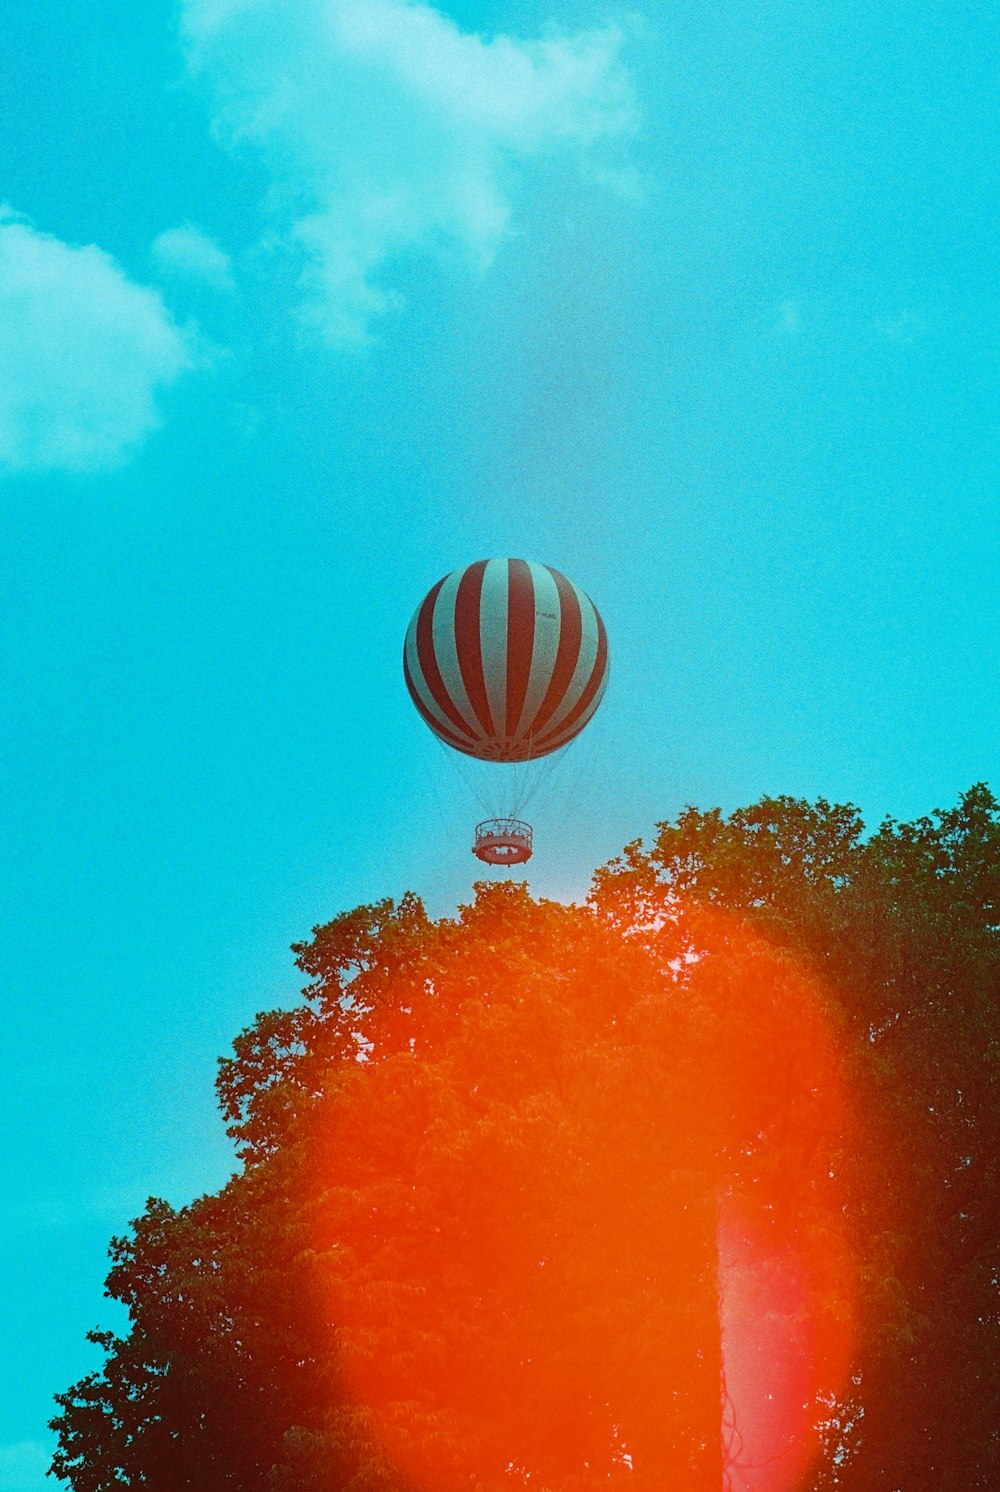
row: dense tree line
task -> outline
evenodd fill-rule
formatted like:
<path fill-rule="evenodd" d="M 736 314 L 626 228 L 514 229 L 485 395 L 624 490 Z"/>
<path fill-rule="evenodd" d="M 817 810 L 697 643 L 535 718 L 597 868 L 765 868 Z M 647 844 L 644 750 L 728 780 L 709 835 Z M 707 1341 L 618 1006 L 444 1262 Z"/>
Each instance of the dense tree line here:
<path fill-rule="evenodd" d="M 56 1472 L 78 1492 L 234 1487 L 244 1492 L 401 1492 L 518 1485 L 582 1492 L 597 1482 L 692 1492 L 725 1485 L 902 1492 L 971 1492 L 1000 1485 L 1000 1052 L 1000 807 L 980 785 L 946 812 L 866 833 L 854 808 L 775 798 L 728 815 L 689 809 L 599 872 L 585 907 L 538 901 L 516 884 L 483 885 L 455 918 L 432 920 L 412 895 L 339 916 L 294 951 L 309 981 L 306 1003 L 260 1015 L 219 1067 L 219 1097 L 241 1164 L 228 1186 L 177 1211 L 156 1200 L 113 1247 L 108 1290 L 130 1313 L 125 1334 L 95 1333 L 105 1364 L 58 1398 Z M 793 1400 L 773 1478 L 753 1469 L 747 1340 L 723 1342 L 726 1248 L 785 1333 Z M 809 1291 L 758 1294 L 782 1274 L 810 1279 Z"/>

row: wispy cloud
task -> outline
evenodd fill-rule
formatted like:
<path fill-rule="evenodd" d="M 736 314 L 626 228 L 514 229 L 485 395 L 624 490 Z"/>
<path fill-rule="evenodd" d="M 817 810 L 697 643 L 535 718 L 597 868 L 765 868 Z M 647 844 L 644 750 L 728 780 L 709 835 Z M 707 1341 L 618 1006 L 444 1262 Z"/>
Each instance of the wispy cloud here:
<path fill-rule="evenodd" d="M 929 331 L 929 318 L 923 309 L 903 307 L 888 315 L 876 318 L 873 323 L 874 329 L 879 336 L 891 342 L 911 343 L 919 340 Z"/>
<path fill-rule="evenodd" d="M 777 325 L 780 330 L 790 336 L 796 336 L 801 332 L 802 326 L 801 305 L 796 302 L 788 301 L 780 305 Z"/>
<path fill-rule="evenodd" d="M 876 314 L 872 306 L 860 300 L 851 303 L 813 296 L 782 302 L 778 307 L 773 327 L 780 335 L 813 343 L 858 342 L 910 344 L 919 341 L 931 330 L 932 318 L 925 307 L 889 306 Z"/>
<path fill-rule="evenodd" d="M 190 223 L 161 232 L 151 245 L 151 256 L 155 267 L 162 275 L 203 283 L 217 290 L 230 291 L 235 287 L 230 257 L 212 237 Z"/>
<path fill-rule="evenodd" d="M 400 303 L 386 276 L 386 264 L 404 252 L 450 253 L 481 269 L 488 267 L 511 225 L 511 187 L 516 169 L 541 156 L 563 151 L 581 161 L 631 130 L 635 119 L 628 77 L 621 59 L 622 33 L 614 27 L 529 40 L 466 33 L 441 12 L 420 0 L 183 0 L 183 33 L 190 70 L 209 90 L 216 134 L 227 147 L 256 150 L 267 164 L 273 184 L 267 205 L 272 244 L 292 249 L 302 260 L 303 315 L 334 345 L 364 345 L 374 320 Z M 594 159 L 594 177 L 609 177 L 608 163 Z"/>
<path fill-rule="evenodd" d="M 73 247 L 19 220 L 9 209 L 0 209 L 0 467 L 22 471 L 97 471 L 118 466 L 133 453 L 160 423 L 157 394 L 195 366 L 197 359 L 190 337 L 174 322 L 157 291 L 134 283 L 109 255 L 96 246 Z"/>
<path fill-rule="evenodd" d="M 0 1446 L 0 1492 L 41 1492 L 49 1485 L 46 1481 L 46 1473 L 51 1457 L 40 1443 L 32 1441 L 22 1441 Z"/>

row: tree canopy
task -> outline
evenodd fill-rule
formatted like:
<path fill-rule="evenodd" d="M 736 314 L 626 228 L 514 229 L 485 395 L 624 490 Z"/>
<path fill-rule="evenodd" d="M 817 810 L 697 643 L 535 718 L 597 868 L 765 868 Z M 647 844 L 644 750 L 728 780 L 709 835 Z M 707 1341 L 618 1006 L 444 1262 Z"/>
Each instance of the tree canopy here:
<path fill-rule="evenodd" d="M 949 811 L 866 835 L 856 809 L 777 797 L 727 815 L 689 809 L 599 872 L 586 906 L 539 901 L 516 883 L 483 884 L 455 918 L 431 919 L 413 895 L 339 915 L 293 951 L 309 981 L 305 1003 L 260 1015 L 221 1063 L 217 1091 L 241 1164 L 226 1188 L 178 1210 L 152 1199 L 127 1236 L 113 1241 L 108 1293 L 129 1311 L 125 1334 L 95 1333 L 105 1364 L 58 1398 L 56 1471 L 78 1492 L 230 1487 L 246 1492 L 447 1492 L 513 1485 L 580 1492 L 596 1484 L 778 1492 L 795 1487 L 962 1492 L 995 1486 L 1000 1455 L 997 1019 L 1000 994 L 1000 808 L 980 785 Z"/>

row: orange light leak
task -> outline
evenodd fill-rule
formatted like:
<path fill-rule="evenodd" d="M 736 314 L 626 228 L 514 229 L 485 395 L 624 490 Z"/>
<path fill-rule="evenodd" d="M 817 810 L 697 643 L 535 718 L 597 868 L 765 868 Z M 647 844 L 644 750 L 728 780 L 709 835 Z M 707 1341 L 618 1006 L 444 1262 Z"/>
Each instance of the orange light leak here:
<path fill-rule="evenodd" d="M 723 1406 L 724 1459 L 732 1492 L 795 1492 L 818 1449 L 817 1416 L 821 1394 L 842 1387 L 847 1375 L 851 1335 L 848 1320 L 832 1321 L 825 1316 L 823 1294 L 829 1279 L 831 1260 L 816 1261 L 808 1256 L 818 1243 L 777 1243 L 768 1227 L 754 1226 L 735 1206 L 722 1209 L 719 1232 L 720 1321 L 726 1397 Z"/>
<path fill-rule="evenodd" d="M 456 952 L 453 967 L 436 966 L 433 996 L 399 1000 L 367 1063 L 342 1074 L 320 1112 L 313 1243 L 321 1262 L 322 1300 L 349 1399 L 363 1409 L 382 1452 L 412 1487 L 431 1492 L 518 1485 L 578 1492 L 598 1482 L 645 1492 L 794 1492 L 817 1451 L 825 1401 L 845 1385 L 853 1342 L 852 1269 L 835 1174 L 837 1151 L 851 1142 L 837 1043 L 816 979 L 730 918 L 700 911 L 644 942 L 612 932 L 596 919 L 583 941 L 514 958 L 484 939 L 480 953 Z M 683 960 L 692 936 L 702 958 Z"/>

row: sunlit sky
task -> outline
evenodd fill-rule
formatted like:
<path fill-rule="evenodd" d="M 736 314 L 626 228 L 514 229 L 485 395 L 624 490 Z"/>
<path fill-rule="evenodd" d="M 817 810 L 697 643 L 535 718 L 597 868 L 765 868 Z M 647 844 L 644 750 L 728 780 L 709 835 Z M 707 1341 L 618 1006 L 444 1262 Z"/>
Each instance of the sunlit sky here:
<path fill-rule="evenodd" d="M 116 1319 L 100 1297 L 107 1241 L 153 1192 L 179 1203 L 223 1181 L 231 1161 L 210 1091 L 216 1057 L 257 1010 L 297 996 L 288 944 L 340 910 L 412 887 L 444 913 L 470 890 L 476 805 L 407 701 L 398 658 L 412 607 L 443 572 L 482 556 L 516 554 L 557 566 L 593 595 L 609 627 L 613 680 L 604 706 L 538 810 L 530 884 L 547 895 L 581 895 L 592 868 L 689 802 L 730 808 L 769 792 L 857 801 L 869 820 L 926 813 L 997 770 L 998 559 L 997 16 L 988 5 L 859 0 L 617 7 L 602 0 L 456 0 L 441 10 L 403 0 L 5 0 L 0 26 L 0 429 L 3 984 L 8 1045 L 1 1279 L 9 1381 L 0 1400 L 0 1490 L 41 1492 L 52 1395 L 96 1362 L 84 1330 Z"/>

